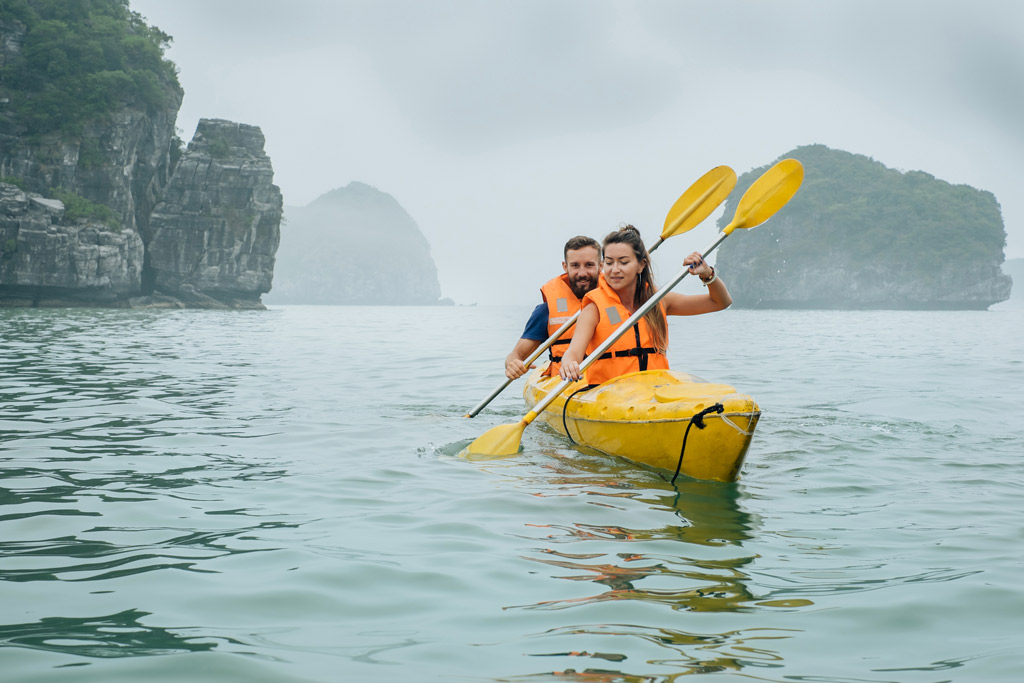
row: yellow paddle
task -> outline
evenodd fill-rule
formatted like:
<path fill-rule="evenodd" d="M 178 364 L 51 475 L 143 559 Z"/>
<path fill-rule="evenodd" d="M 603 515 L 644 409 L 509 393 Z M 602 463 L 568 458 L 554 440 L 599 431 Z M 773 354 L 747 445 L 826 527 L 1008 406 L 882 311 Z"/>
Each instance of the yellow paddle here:
<path fill-rule="evenodd" d="M 716 239 L 702 254 L 705 258 L 727 237 L 737 228 L 750 228 L 761 224 L 773 215 L 792 198 L 801 185 L 803 177 L 803 166 L 795 159 L 786 159 L 779 162 L 757 179 L 744 194 L 737 207 L 733 220 L 721 231 Z M 463 450 L 460 455 L 471 457 L 494 457 L 515 455 L 519 450 L 523 431 L 539 414 L 574 381 L 563 380 L 517 423 L 497 426 L 484 433 Z M 638 309 L 607 339 L 585 358 L 579 367 L 583 371 L 610 348 L 620 336 L 628 330 L 668 292 L 678 284 L 690 271 L 690 267 L 681 270 L 668 285 L 661 289 Z"/>
<path fill-rule="evenodd" d="M 688 231 L 695 227 L 708 217 L 727 197 L 737 182 L 736 174 L 730 167 L 722 165 L 714 168 L 705 174 L 683 193 L 671 208 L 666 217 L 664 228 L 658 240 L 648 251 L 653 252 L 668 238 Z M 578 320 L 581 311 L 578 311 L 545 341 L 523 362 L 527 368 L 536 360 Z M 463 417 L 470 418 L 474 417 L 507 387 L 512 383 L 513 379 L 508 379 Z"/>

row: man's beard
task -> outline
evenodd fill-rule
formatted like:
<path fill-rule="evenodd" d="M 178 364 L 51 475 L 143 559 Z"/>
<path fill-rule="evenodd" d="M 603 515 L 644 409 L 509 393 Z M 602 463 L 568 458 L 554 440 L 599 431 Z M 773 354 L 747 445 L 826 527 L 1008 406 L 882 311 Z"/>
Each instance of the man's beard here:
<path fill-rule="evenodd" d="M 587 277 L 585 283 L 581 283 L 582 278 L 570 279 L 569 284 L 571 289 L 578 299 L 582 299 L 585 294 L 596 287 L 596 279 Z"/>

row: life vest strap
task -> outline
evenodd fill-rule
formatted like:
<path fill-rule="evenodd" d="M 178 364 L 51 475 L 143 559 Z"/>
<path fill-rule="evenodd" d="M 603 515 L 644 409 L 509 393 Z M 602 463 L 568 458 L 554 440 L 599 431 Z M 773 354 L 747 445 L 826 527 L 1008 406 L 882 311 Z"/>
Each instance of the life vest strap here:
<path fill-rule="evenodd" d="M 656 353 L 657 349 L 650 347 L 644 347 L 638 348 L 634 347 L 627 350 L 613 352 L 607 352 L 598 358 L 598 360 L 602 360 L 609 359 L 613 357 L 620 357 L 643 356 Z"/>
<path fill-rule="evenodd" d="M 633 329 L 637 346 L 626 350 L 622 350 L 614 352 L 614 357 L 638 357 L 638 371 L 646 371 L 648 367 L 649 357 L 652 354 L 657 353 L 657 349 L 640 346 L 641 341 L 639 329 L 639 324 L 634 324 Z M 608 352 L 599 357 L 599 360 L 613 358 L 612 352 Z"/>
<path fill-rule="evenodd" d="M 649 347 L 634 348 L 623 351 L 608 352 L 598 357 L 598 360 L 605 360 L 613 357 L 640 357 L 643 366 L 640 370 L 646 370 L 647 355 L 656 353 L 656 349 Z M 549 357 L 552 362 L 561 362 L 563 356 L 554 356 L 549 350 Z M 584 358 L 588 357 L 585 354 Z"/>
<path fill-rule="evenodd" d="M 552 343 L 548 350 L 549 352 L 549 360 L 554 363 L 558 363 L 562 361 L 562 356 L 555 356 L 554 354 L 553 347 L 557 345 L 568 345 L 571 341 L 571 339 L 567 339 L 565 340 L 558 340 Z"/>

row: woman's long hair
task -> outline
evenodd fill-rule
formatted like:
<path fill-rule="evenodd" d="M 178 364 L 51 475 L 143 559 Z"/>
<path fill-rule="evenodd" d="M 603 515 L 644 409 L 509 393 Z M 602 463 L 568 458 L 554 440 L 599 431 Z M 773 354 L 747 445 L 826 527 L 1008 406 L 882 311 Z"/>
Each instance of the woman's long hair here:
<path fill-rule="evenodd" d="M 627 225 L 607 235 L 603 241 L 604 254 L 609 244 L 620 243 L 629 245 L 632 249 L 636 258 L 644 268 L 638 275 L 633 306 L 635 311 L 654 295 L 657 290 L 654 280 L 653 270 L 649 254 L 641 238 L 639 230 L 631 225 Z M 656 347 L 663 355 L 667 350 L 668 335 L 666 319 L 662 308 L 660 304 L 653 307 L 645 314 L 644 318 L 651 332 Z"/>

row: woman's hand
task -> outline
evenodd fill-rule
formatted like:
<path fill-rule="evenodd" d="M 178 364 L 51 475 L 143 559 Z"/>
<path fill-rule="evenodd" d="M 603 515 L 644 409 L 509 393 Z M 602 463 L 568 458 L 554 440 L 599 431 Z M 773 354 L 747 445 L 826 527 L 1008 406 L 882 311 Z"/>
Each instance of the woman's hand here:
<path fill-rule="evenodd" d="M 684 266 L 690 266 L 691 273 L 703 279 L 709 278 L 714 272 L 712 268 L 699 252 L 694 252 L 686 257 L 683 262 Z"/>
<path fill-rule="evenodd" d="M 560 367 L 559 374 L 563 380 L 569 379 L 574 380 L 578 380 L 582 377 L 582 373 L 580 371 L 580 363 L 577 361 L 563 356 Z"/>
<path fill-rule="evenodd" d="M 582 374 L 580 370 L 580 364 L 585 356 L 587 347 L 593 336 L 598 322 L 598 308 L 594 302 L 588 300 L 582 311 L 578 320 L 568 349 L 563 353 L 559 373 L 562 379 L 578 380 L 582 378 Z"/>

